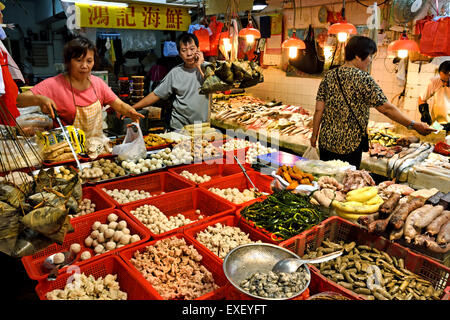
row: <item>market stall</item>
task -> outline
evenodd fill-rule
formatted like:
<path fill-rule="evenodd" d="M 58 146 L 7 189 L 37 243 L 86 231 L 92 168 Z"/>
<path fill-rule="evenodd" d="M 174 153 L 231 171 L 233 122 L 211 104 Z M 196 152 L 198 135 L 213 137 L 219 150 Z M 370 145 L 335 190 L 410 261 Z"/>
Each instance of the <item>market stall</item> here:
<path fill-rule="evenodd" d="M 177 131 L 143 133 L 138 124 L 129 125 L 125 136 L 107 135 L 101 139 L 90 139 L 76 124 L 50 129 L 45 124 L 35 127 L 27 121 L 45 122 L 47 116 L 35 109 L 32 116 L 0 129 L 0 251 L 10 259 L 20 260 L 40 300 L 394 300 L 450 300 L 450 157 L 444 129 L 432 138 L 422 138 L 388 124 L 369 122 L 369 139 L 371 144 L 359 168 L 341 160 L 321 160 L 304 157 L 313 133 L 313 114 L 300 105 L 285 104 L 277 99 L 267 101 L 242 91 L 265 81 L 259 59 L 239 59 L 237 24 L 233 15 L 225 33 L 233 49 L 225 50 L 225 43 L 214 43 L 223 51 L 221 58 L 206 65 L 204 82 L 199 91 L 213 95 L 209 122 L 190 124 Z M 280 272 L 272 268 L 287 258 L 308 260 L 290 272 Z M 173 7 L 169 6 L 163 23 L 190 24 L 183 19 L 186 9 L 176 21 Z M 110 20 L 126 22 L 138 8 L 142 15 L 147 9 L 133 6 L 128 16 Z M 83 25 L 92 23 L 86 16 L 94 7 L 83 6 Z M 249 12 L 248 35 L 262 37 L 254 32 Z M 297 41 L 295 28 L 289 40 Z M 26 126 L 36 129 L 31 135 Z M 204 37 L 211 39 L 220 31 Z"/>

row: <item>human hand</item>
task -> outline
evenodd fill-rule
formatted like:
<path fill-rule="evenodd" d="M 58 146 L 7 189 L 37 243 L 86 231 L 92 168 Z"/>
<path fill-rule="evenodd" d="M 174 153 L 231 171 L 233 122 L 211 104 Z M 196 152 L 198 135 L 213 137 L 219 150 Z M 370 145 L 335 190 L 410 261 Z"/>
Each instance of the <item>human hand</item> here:
<path fill-rule="evenodd" d="M 197 68 L 200 68 L 203 62 L 204 62 L 204 58 L 203 51 L 202 53 L 199 49 L 195 54 L 195 64 Z"/>
<path fill-rule="evenodd" d="M 416 122 L 413 127 L 414 130 L 420 134 L 425 136 L 433 132 L 436 132 L 437 130 L 432 128 L 428 125 L 426 123 L 420 122 Z"/>
<path fill-rule="evenodd" d="M 310 140 L 310 143 L 311 147 L 316 148 L 317 138 L 317 136 L 312 136 Z"/>
<path fill-rule="evenodd" d="M 124 112 L 122 112 L 122 119 L 126 117 L 127 117 L 131 118 L 133 122 L 137 122 L 140 118 L 145 118 L 144 115 L 143 115 L 136 111 L 136 109 L 127 104 L 123 104 L 125 105 Z"/>
<path fill-rule="evenodd" d="M 51 99 L 45 96 L 41 96 L 43 95 L 39 96 L 39 104 L 40 108 L 43 113 L 49 115 L 53 120 L 55 117 L 54 109 L 55 110 L 57 110 L 56 103 Z"/>

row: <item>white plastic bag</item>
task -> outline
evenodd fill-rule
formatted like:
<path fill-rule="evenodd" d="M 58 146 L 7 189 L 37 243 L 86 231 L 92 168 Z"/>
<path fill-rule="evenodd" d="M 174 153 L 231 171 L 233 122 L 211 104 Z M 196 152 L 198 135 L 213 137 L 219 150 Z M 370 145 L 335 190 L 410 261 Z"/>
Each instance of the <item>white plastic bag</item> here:
<path fill-rule="evenodd" d="M 138 123 L 131 123 L 127 128 L 126 135 L 122 144 L 113 147 L 112 154 L 118 155 L 118 160 L 122 161 L 127 160 L 137 160 L 141 158 L 145 158 L 147 153 L 146 146 L 143 136 L 142 132 Z"/>
<path fill-rule="evenodd" d="M 317 149 L 313 147 L 309 146 L 302 156 L 304 158 L 311 160 L 319 160 L 320 158 Z"/>

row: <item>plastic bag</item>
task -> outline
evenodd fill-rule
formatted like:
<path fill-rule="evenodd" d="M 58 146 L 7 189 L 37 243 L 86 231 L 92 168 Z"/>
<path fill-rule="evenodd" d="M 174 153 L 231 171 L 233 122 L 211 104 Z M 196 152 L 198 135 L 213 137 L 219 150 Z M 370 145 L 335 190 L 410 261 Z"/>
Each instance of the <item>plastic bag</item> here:
<path fill-rule="evenodd" d="M 170 41 L 166 41 L 164 42 L 163 53 L 165 57 L 173 57 L 178 55 L 178 52 L 177 47 L 175 42 Z"/>
<path fill-rule="evenodd" d="M 133 123 L 127 127 L 126 135 L 122 144 L 113 147 L 112 154 L 117 155 L 120 161 L 127 160 L 137 160 L 141 158 L 145 158 L 147 152 L 145 143 L 142 132 L 138 123 Z"/>
<path fill-rule="evenodd" d="M 319 160 L 320 158 L 317 149 L 313 147 L 309 146 L 302 156 L 304 158 L 312 160 Z"/>

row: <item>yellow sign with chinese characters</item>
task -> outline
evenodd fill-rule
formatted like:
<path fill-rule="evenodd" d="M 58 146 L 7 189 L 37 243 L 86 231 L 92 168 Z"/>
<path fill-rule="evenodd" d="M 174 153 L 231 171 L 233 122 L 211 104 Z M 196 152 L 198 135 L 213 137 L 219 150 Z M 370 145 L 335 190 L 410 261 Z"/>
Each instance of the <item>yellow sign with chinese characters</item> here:
<path fill-rule="evenodd" d="M 148 29 L 160 30 L 187 31 L 191 22 L 191 18 L 187 8 L 152 4 L 144 5 L 139 5 L 131 4 L 127 7 L 116 7 L 96 5 L 91 5 L 76 3 L 77 9 L 77 19 L 79 27 L 104 28 Z"/>

